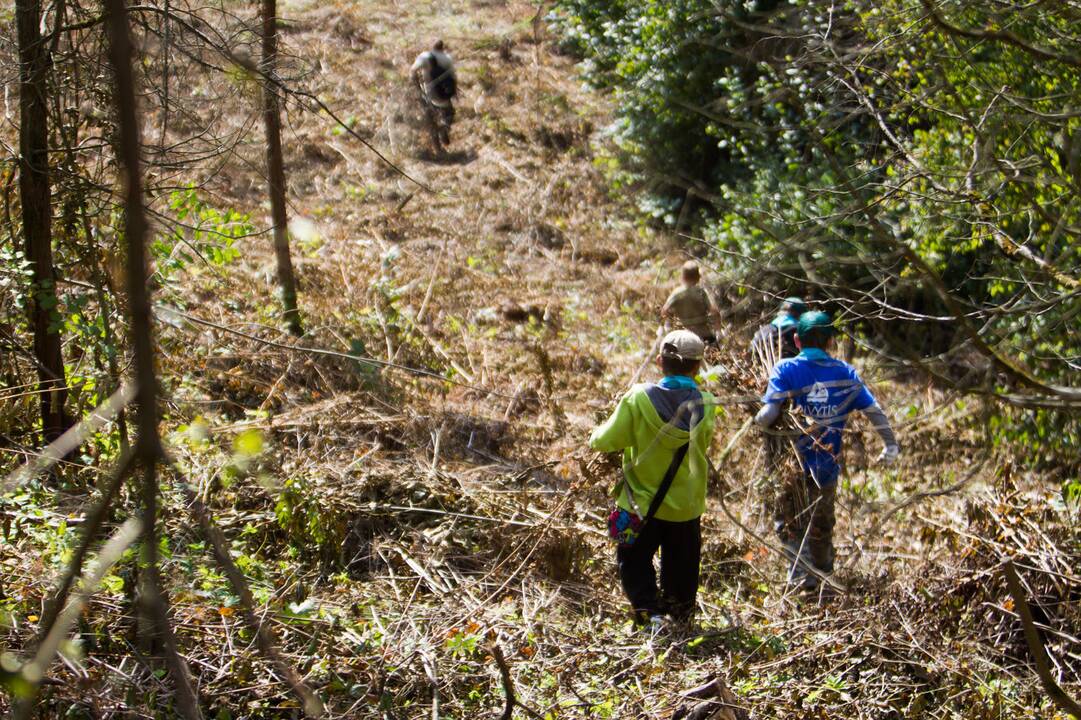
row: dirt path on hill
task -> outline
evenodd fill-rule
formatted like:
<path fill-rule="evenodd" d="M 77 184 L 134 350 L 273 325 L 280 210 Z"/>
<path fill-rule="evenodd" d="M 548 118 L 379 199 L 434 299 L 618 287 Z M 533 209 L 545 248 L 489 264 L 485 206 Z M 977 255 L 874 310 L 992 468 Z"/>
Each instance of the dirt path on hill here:
<path fill-rule="evenodd" d="M 578 447 L 598 415 L 624 389 L 654 340 L 656 313 L 684 255 L 675 243 L 637 225 L 628 198 L 614 197 L 600 168 L 606 165 L 608 112 L 603 99 L 580 85 L 572 58 L 562 55 L 536 4 L 454 1 L 443 3 L 326 4 L 315 2 L 286 3 L 283 9 L 285 50 L 296 55 L 293 69 L 338 115 L 431 193 L 394 171 L 327 118 L 289 108 L 284 135 L 303 311 L 328 330 L 340 330 L 336 350 L 350 350 L 344 334 L 361 335 L 363 351 L 383 360 L 431 369 L 467 384 L 496 391 L 494 396 L 452 388 L 438 411 L 497 421 L 515 419 L 523 436 L 517 461 L 540 462 Z M 459 95 L 450 153 L 436 158 L 415 123 L 417 110 L 406 77 L 413 57 L 438 37 L 443 38 L 458 65 Z M 211 190 L 242 205 L 262 197 L 263 179 L 233 168 L 211 180 Z M 273 301 L 272 271 L 261 237 L 244 254 L 266 304 Z M 255 153 L 248 167 L 260 167 Z"/>

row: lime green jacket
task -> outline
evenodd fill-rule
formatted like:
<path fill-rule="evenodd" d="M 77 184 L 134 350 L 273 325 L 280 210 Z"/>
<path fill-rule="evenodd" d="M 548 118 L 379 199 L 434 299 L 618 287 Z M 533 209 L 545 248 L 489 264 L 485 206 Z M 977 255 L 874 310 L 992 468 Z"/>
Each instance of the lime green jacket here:
<path fill-rule="evenodd" d="M 613 414 L 592 432 L 589 443 L 592 449 L 602 452 L 623 451 L 623 469 L 626 482 L 616 487 L 617 504 L 622 508 L 644 516 L 678 447 L 689 442 L 688 451 L 655 517 L 667 521 L 686 521 L 695 519 L 704 514 L 708 473 L 707 453 L 713 436 L 717 403 L 710 393 L 701 392 L 704 405 L 702 419 L 688 432 L 662 420 L 646 392 L 646 385 L 636 385 L 622 398 Z M 626 485 L 632 490 L 636 509 L 629 501 Z"/>

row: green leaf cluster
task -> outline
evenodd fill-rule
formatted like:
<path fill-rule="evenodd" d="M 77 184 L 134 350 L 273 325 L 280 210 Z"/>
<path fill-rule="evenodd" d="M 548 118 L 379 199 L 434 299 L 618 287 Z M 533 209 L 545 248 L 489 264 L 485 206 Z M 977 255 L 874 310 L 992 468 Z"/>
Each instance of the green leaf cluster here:
<path fill-rule="evenodd" d="M 220 267 L 231 263 L 240 257 L 240 251 L 236 244 L 239 239 L 252 235 L 255 231 L 248 215 L 229 208 L 223 210 L 212 207 L 201 197 L 196 187 L 190 184 L 186 187 L 170 192 L 168 204 L 174 221 L 170 230 L 156 236 L 150 246 L 159 276 L 165 280 L 197 261 L 211 267 Z"/>

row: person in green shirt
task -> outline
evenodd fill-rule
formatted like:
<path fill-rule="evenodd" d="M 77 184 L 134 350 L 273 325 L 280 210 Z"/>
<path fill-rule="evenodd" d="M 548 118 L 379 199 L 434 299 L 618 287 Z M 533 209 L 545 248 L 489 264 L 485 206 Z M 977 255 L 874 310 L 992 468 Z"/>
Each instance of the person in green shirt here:
<path fill-rule="evenodd" d="M 637 623 L 660 623 L 665 614 L 680 622 L 689 621 L 695 611 L 701 552 L 700 516 L 704 513 L 709 465 L 707 454 L 715 427 L 715 398 L 699 388 L 693 378 L 701 367 L 704 343 L 696 333 L 678 329 L 663 337 L 657 360 L 664 376 L 658 384 L 637 384 L 626 393 L 611 416 L 593 431 L 589 443 L 592 449 L 602 452 L 622 452 L 624 479 L 616 489 L 618 506 L 643 518 L 680 447 L 686 445 L 686 453 L 653 518 L 643 525 L 634 544 L 617 548 L 617 562 L 622 587 L 633 609 Z M 660 587 L 652 559 L 660 551 Z"/>

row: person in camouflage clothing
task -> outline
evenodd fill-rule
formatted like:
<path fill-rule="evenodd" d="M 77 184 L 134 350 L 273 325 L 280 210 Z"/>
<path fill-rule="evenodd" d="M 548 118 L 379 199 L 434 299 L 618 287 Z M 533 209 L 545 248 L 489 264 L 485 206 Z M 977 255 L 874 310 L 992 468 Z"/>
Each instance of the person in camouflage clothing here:
<path fill-rule="evenodd" d="M 797 327 L 799 318 L 807 309 L 805 302 L 800 297 L 788 297 L 781 304 L 775 317 L 767 324 L 762 326 L 756 333 L 751 343 L 752 354 L 760 354 L 764 357 L 779 360 L 797 355 L 799 351 L 796 341 Z"/>
<path fill-rule="evenodd" d="M 750 344 L 751 357 L 769 374 L 776 363 L 785 358 L 795 357 L 799 352 L 796 337 L 799 317 L 808 309 L 801 297 L 788 297 L 780 305 L 775 317 L 756 332 Z M 781 507 L 791 505 L 776 497 L 776 493 L 789 485 L 793 477 L 801 474 L 789 447 L 789 442 L 784 432 L 766 431 L 763 435 L 764 479 L 767 489 L 765 502 L 767 513 L 772 514 Z"/>
<path fill-rule="evenodd" d="M 667 327 L 674 320 L 684 328 L 693 332 L 708 344 L 715 344 L 717 340 L 715 328 L 719 321 L 719 314 L 706 290 L 700 286 L 700 269 L 696 262 L 688 261 L 682 266 L 681 277 L 682 285 L 671 293 L 662 307 L 661 312 L 662 321 Z"/>
<path fill-rule="evenodd" d="M 442 40 L 436 40 L 431 48 L 419 54 L 416 58 L 410 70 L 410 75 L 419 92 L 422 106 L 434 146 L 439 151 L 446 150 L 450 142 L 450 130 L 455 118 L 454 100 L 457 95 L 457 78 L 455 65 Z"/>

